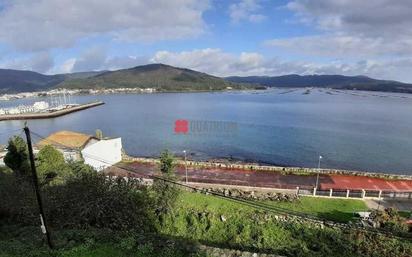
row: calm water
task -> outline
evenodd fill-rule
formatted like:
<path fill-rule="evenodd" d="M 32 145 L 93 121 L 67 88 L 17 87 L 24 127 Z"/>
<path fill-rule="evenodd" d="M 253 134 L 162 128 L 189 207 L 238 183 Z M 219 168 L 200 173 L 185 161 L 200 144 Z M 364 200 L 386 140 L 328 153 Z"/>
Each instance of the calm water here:
<path fill-rule="evenodd" d="M 304 94 L 305 89 L 292 91 L 279 89 L 256 93 L 249 92 L 215 93 L 186 93 L 123 95 L 78 96 L 74 99 L 79 103 L 99 99 L 107 103 L 102 106 L 53 119 L 28 121 L 32 130 L 45 136 L 59 130 L 70 130 L 93 134 L 98 127 L 107 136 L 122 137 L 125 150 L 131 155 L 146 156 L 157 156 L 162 149 L 170 149 L 180 156 L 185 148 L 194 159 L 229 157 L 244 160 L 252 160 L 267 163 L 284 165 L 316 167 L 319 154 L 323 156 L 322 167 L 412 174 L 412 95 L 346 91 L 329 94 L 324 91 L 314 90 L 309 94 Z M 180 135 L 174 133 L 174 122 L 178 119 L 234 122 L 238 129 L 230 133 L 212 133 L 197 135 Z M 4 144 L 10 135 L 9 131 L 23 127 L 24 121 L 1 121 L 0 126 L 0 143 Z M 0 107 L 31 102 L 35 99 L 26 99 L 10 102 L 0 102 Z"/>

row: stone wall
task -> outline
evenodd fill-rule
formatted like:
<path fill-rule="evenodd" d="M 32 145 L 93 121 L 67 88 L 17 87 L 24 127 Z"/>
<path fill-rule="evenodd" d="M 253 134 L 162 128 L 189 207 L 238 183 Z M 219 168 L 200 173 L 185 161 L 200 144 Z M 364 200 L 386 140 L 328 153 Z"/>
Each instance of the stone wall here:
<path fill-rule="evenodd" d="M 234 198 L 249 200 L 268 200 L 273 201 L 292 202 L 298 200 L 299 198 L 297 194 L 286 193 L 282 192 L 269 192 L 253 191 L 245 190 L 230 188 L 198 188 L 199 191 L 208 193 L 213 192 L 227 196 L 236 197 Z"/>
<path fill-rule="evenodd" d="M 201 245 L 203 246 L 199 246 L 199 250 L 204 253 L 208 256 L 215 257 L 280 257 L 282 256 L 271 254 L 259 253 L 255 253 L 237 250 L 228 249 L 205 246 Z"/>

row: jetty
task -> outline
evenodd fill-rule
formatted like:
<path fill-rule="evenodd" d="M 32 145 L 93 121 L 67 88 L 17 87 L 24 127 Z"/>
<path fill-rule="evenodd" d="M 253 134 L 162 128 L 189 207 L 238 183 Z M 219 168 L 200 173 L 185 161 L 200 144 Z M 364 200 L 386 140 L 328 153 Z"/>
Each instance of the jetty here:
<path fill-rule="evenodd" d="M 59 110 L 52 111 L 46 112 L 35 113 L 13 114 L 0 115 L 0 121 L 9 120 L 18 120 L 39 119 L 44 119 L 53 118 L 65 115 L 71 113 L 87 109 L 98 106 L 102 105 L 105 103 L 102 101 L 95 101 L 97 102 L 93 102 L 79 105 L 73 106 Z"/>

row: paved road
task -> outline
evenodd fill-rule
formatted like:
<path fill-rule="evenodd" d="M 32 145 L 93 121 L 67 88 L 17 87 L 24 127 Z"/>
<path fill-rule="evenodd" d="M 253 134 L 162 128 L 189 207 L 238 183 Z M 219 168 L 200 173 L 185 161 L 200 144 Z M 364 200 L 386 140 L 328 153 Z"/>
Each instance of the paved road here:
<path fill-rule="evenodd" d="M 294 189 L 298 186 L 302 189 L 313 189 L 316 182 L 316 175 L 284 175 L 278 172 L 264 171 L 254 171 L 237 169 L 199 168 L 188 167 L 188 180 L 192 182 L 222 184 L 262 187 L 290 189 Z M 371 190 L 402 191 L 412 191 L 412 180 L 387 180 L 376 178 L 372 178 L 360 176 L 336 175 L 320 175 L 319 182 L 320 189 L 327 190 L 331 188 L 335 190 L 362 190 L 360 189 Z M 155 165 L 144 163 L 135 162 L 127 165 L 129 169 L 135 170 L 135 176 L 146 177 L 157 172 L 158 167 Z M 183 182 L 185 175 L 185 166 L 177 166 L 176 172 Z M 127 175 L 127 173 L 117 170 L 112 170 L 113 174 Z"/>

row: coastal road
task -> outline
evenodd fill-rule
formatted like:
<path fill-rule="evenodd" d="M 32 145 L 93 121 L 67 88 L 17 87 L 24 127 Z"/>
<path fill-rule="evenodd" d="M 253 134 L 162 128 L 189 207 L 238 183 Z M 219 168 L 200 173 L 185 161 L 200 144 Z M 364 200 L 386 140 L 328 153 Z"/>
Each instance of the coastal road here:
<path fill-rule="evenodd" d="M 188 167 L 188 180 L 191 182 L 233 185 L 259 187 L 289 189 L 296 189 L 296 187 L 311 190 L 315 187 L 316 179 L 316 175 L 295 175 L 291 174 L 285 175 L 278 172 L 268 171 L 255 171 L 240 169 L 210 168 L 200 168 Z M 319 185 L 321 190 L 327 190 L 331 189 L 336 190 L 362 190 L 360 189 L 379 191 L 379 190 L 395 192 L 412 192 L 412 180 L 388 180 L 361 176 L 339 175 L 332 174 L 328 175 L 321 174 L 319 178 Z M 152 175 L 158 172 L 158 166 L 155 164 L 136 162 L 124 164 L 127 169 L 135 171 L 132 173 L 116 168 L 112 168 L 107 172 L 114 175 L 144 177 L 147 178 Z M 176 166 L 175 171 L 183 182 L 185 179 L 185 166 Z"/>

